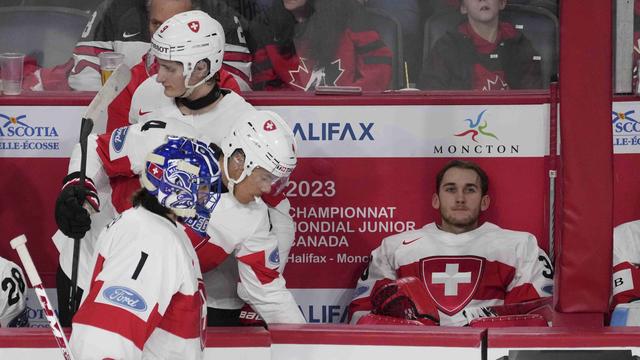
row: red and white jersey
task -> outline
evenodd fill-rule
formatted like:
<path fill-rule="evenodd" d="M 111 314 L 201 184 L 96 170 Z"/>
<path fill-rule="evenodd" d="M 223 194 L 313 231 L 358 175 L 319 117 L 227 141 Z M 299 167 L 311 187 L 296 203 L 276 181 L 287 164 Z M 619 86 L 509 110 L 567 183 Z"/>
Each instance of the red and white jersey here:
<path fill-rule="evenodd" d="M 182 226 L 139 206 L 125 212 L 108 225 L 100 235 L 96 247 L 95 263 L 90 290 L 85 294 L 83 302 L 73 319 L 73 330 L 70 344 L 74 357 L 82 359 L 199 359 L 203 354 L 205 337 L 206 311 L 204 287 L 197 256 Z"/>
<path fill-rule="evenodd" d="M 73 58 L 74 64 L 68 79 L 69 85 L 73 90 L 92 91 L 97 91 L 101 85 L 98 55 L 103 52 L 118 52 L 124 54 L 124 63 L 130 68 L 137 64 L 150 47 L 150 41 L 151 35 L 148 28 L 148 17 L 145 0 L 104 0 L 92 14 L 73 52 Z M 251 74 L 251 57 L 240 21 L 240 15 L 226 5 L 223 1 L 215 0 L 205 0 L 200 3 L 201 10 L 209 14 L 221 24 L 225 32 L 225 43 L 223 63 L 223 69 L 228 72 L 236 79 L 242 90 L 250 90 Z"/>
<path fill-rule="evenodd" d="M 625 303 L 640 300 L 640 220 L 634 221 L 622 224 L 614 228 L 613 237 L 613 255 L 612 298 L 611 310 L 620 303 Z"/>
<path fill-rule="evenodd" d="M 89 137 L 88 143 L 87 176 L 94 180 L 101 202 L 101 212 L 92 216 L 92 227 L 83 240 L 78 284 L 82 287 L 88 283 L 88 275 L 82 276 L 82 270 L 87 269 L 86 275 L 90 273 L 87 260 L 93 252 L 93 246 L 89 243 L 106 223 L 101 217 L 103 213 L 110 214 L 122 212 L 130 207 L 130 194 L 141 186 L 136 176 L 143 171 L 146 155 L 162 143 L 167 135 L 178 135 L 194 137 L 206 142 L 220 143 L 236 121 L 256 110 L 235 92 L 228 92 L 208 113 L 193 115 L 183 115 L 172 100 L 161 93 L 162 86 L 151 77 L 141 85 L 134 96 L 132 103 L 145 109 L 134 125 L 117 129 L 110 134 Z M 279 270 L 283 270 L 294 236 L 295 227 L 289 212 L 290 204 L 286 198 L 270 199 L 268 208 L 262 204 L 257 212 L 272 226 L 271 234 L 267 225 L 267 242 L 276 244 L 282 260 Z M 209 306 L 227 309 L 240 309 L 243 304 L 236 291 L 239 265 L 231 258 L 228 262 L 215 261 L 221 268 L 213 281 L 217 287 L 226 287 L 226 291 L 210 290 Z M 255 235 L 243 224 L 253 221 L 255 211 L 245 213 L 241 211 L 229 218 L 241 225 L 232 227 L 238 234 L 228 231 L 223 231 L 227 236 L 248 241 L 262 242 L 262 236 Z M 70 274 L 73 245 L 73 241 L 59 232 L 53 237 L 60 252 L 60 261 L 66 274 Z M 80 155 L 79 146 L 75 146 L 68 172 L 78 171 L 80 165 Z M 218 204 L 213 214 L 216 215 L 224 206 Z M 275 283 L 284 288 L 284 279 Z M 214 286 L 211 281 L 207 280 L 208 287 Z"/>
<path fill-rule="evenodd" d="M 304 323 L 305 321 L 290 291 L 286 289 L 286 283 L 280 271 L 281 261 L 281 253 L 278 239 L 269 233 L 270 223 L 266 204 L 259 199 L 248 204 L 240 204 L 231 193 L 224 193 L 221 197 L 210 218 L 207 230 L 208 239 L 204 239 L 199 243 L 194 243 L 205 277 L 205 281 L 208 295 L 207 302 L 210 307 L 226 309 L 240 309 L 243 305 L 242 300 L 252 305 L 253 309 L 258 312 L 267 323 Z M 235 257 L 236 262 L 229 259 L 231 254 Z"/>
<path fill-rule="evenodd" d="M 26 308 L 26 280 L 20 267 L 14 263 L 1 257 L 0 259 L 0 328 L 26 325 L 27 318 L 22 319 L 20 315 L 25 315 L 24 312 Z"/>
<path fill-rule="evenodd" d="M 359 279 L 349 311 L 351 322 L 356 323 L 359 318 L 373 310 L 369 296 L 375 288 L 402 277 L 415 276 L 423 281 L 430 297 L 438 308 L 441 326 L 461 326 L 467 323 L 461 310 L 471 308 L 523 302 L 551 295 L 553 283 L 553 270 L 547 255 L 539 248 L 535 237 L 528 233 L 503 229 L 491 223 L 486 222 L 475 230 L 460 234 L 454 234 L 440 230 L 434 222 L 420 229 L 389 236 L 373 252 L 368 268 Z"/>

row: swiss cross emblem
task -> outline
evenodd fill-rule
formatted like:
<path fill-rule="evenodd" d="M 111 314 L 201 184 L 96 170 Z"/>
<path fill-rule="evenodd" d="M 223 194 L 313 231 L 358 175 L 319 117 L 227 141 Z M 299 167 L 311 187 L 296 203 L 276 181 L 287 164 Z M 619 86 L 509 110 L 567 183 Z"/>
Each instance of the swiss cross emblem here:
<path fill-rule="evenodd" d="M 163 176 L 163 169 L 153 163 L 149 163 L 148 170 L 147 172 L 156 179 L 159 180 L 161 180 Z"/>
<path fill-rule="evenodd" d="M 188 23 L 188 25 L 189 29 L 195 33 L 197 33 L 199 30 L 200 26 L 199 21 L 192 21 Z"/>
<path fill-rule="evenodd" d="M 450 316 L 455 314 L 464 308 L 471 300 L 478 289 L 480 280 L 483 272 L 485 259 L 481 257 L 471 256 L 435 256 L 425 258 L 420 261 L 420 269 L 423 281 L 424 281 L 429 294 L 441 311 Z"/>
<path fill-rule="evenodd" d="M 269 131 L 276 130 L 276 126 L 273 122 L 272 120 L 268 120 L 264 123 L 263 128 L 265 131 Z"/>

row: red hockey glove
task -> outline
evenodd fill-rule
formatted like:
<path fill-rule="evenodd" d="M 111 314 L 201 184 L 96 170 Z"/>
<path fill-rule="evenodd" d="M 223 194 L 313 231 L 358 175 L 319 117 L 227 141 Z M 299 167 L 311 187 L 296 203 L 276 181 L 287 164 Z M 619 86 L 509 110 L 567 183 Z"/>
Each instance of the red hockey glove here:
<path fill-rule="evenodd" d="M 402 278 L 390 283 L 381 286 L 372 292 L 371 299 L 374 314 L 383 315 L 411 320 L 428 320 L 427 322 L 439 323 L 439 318 L 438 309 L 427 294 L 426 286 L 418 278 L 410 276 Z"/>

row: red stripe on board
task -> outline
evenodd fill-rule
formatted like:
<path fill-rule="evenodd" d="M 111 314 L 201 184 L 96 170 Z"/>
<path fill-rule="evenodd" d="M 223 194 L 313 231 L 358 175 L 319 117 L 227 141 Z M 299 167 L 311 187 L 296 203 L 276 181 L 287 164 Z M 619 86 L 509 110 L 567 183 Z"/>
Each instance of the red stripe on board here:
<path fill-rule="evenodd" d="M 345 345 L 375 345 L 461 347 L 480 348 L 485 329 L 463 328 L 450 328 L 385 325 L 357 325 L 329 324 L 279 325 L 269 325 L 271 337 L 273 344 L 322 344 Z"/>
<path fill-rule="evenodd" d="M 636 327 L 623 327 L 592 329 L 594 328 L 584 328 L 578 331 L 567 328 L 549 327 L 547 328 L 520 328 L 488 329 L 487 339 L 489 348 L 517 348 L 534 347 L 547 348 L 570 347 L 574 348 L 579 347 L 623 347 L 640 346 L 640 328 Z"/>
<path fill-rule="evenodd" d="M 223 348 L 234 347 L 248 347 L 252 348 L 259 347 L 269 347 L 271 344 L 270 336 L 268 331 L 262 327 L 211 327 L 207 329 L 207 337 L 206 346 L 209 347 Z"/>

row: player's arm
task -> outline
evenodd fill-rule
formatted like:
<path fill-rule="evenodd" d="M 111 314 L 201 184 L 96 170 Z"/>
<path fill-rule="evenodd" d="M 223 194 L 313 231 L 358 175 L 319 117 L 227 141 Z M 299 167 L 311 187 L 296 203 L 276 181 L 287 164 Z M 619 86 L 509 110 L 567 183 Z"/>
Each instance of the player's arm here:
<path fill-rule="evenodd" d="M 306 322 L 292 294 L 286 287 L 286 283 L 279 270 L 281 260 L 277 242 L 268 234 L 268 220 L 263 221 L 256 229 L 255 233 L 248 239 L 243 241 L 236 254 L 240 279 L 238 286 L 238 295 L 254 309 L 264 319 L 267 324 L 278 323 L 302 323 Z"/>
<path fill-rule="evenodd" d="M 269 207 L 268 212 L 270 224 L 271 225 L 270 236 L 274 238 L 278 245 L 280 261 L 279 272 L 283 273 L 287 262 L 291 247 L 294 241 L 295 233 L 295 224 L 293 219 L 290 214 L 290 210 L 291 206 L 289 201 L 282 191 L 278 196 L 263 195 L 262 199 Z"/>
<path fill-rule="evenodd" d="M 28 326 L 28 318 L 26 310 L 26 281 L 22 271 L 17 265 L 13 263 L 0 258 L 0 263 L 6 262 L 0 277 L 0 328 L 7 327 L 21 327 Z"/>
<path fill-rule="evenodd" d="M 529 233 L 525 241 L 517 246 L 516 251 L 516 273 L 512 281 L 508 286 L 506 295 L 504 301 L 505 304 L 519 303 L 550 296 L 552 295 L 554 271 L 552 263 L 546 254 L 538 245 L 536 238 Z"/>
<path fill-rule="evenodd" d="M 356 324 L 360 318 L 367 315 L 373 310 L 372 295 L 377 289 L 394 281 L 397 279 L 396 273 L 388 257 L 389 252 L 388 247 L 384 239 L 382 244 L 377 248 L 372 251 L 369 263 L 358 280 L 352 301 L 349 305 L 349 323 Z"/>
<path fill-rule="evenodd" d="M 101 80 L 98 55 L 103 52 L 110 52 L 114 51 L 113 36 L 108 30 L 114 28 L 110 18 L 111 14 L 110 9 L 114 1 L 104 1 L 91 15 L 88 22 L 81 35 L 80 39 L 74 48 L 73 55 L 74 66 L 68 79 L 69 85 L 72 89 L 80 91 L 97 91 L 101 86 Z"/>
<path fill-rule="evenodd" d="M 613 243 L 613 265 L 612 288 L 612 301 L 611 308 L 613 309 L 619 304 L 634 302 L 640 300 L 640 269 L 637 267 L 640 262 L 640 222 L 636 221 L 617 226 L 614 230 Z"/>
<path fill-rule="evenodd" d="M 140 225 L 132 222 L 125 223 L 124 215 L 102 233 L 98 242 L 98 251 L 90 291 L 73 320 L 73 332 L 70 342 L 71 347 L 76 357 L 84 359 L 140 359 L 145 344 L 155 329 L 161 322 L 173 295 L 178 290 L 180 280 L 184 275 L 179 260 L 179 250 L 171 246 L 171 241 L 159 234 L 147 229 L 135 229 Z"/>

